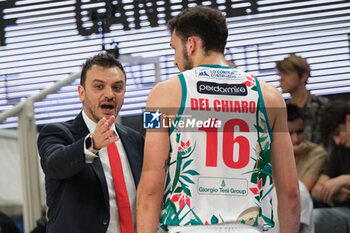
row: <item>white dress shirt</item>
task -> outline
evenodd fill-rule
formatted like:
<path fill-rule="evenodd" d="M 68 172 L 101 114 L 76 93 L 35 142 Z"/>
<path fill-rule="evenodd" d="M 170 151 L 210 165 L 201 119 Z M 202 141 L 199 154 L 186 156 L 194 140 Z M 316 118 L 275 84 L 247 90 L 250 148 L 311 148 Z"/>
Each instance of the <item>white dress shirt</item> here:
<path fill-rule="evenodd" d="M 99 150 L 98 155 L 100 158 L 106 179 L 108 188 L 109 195 L 110 215 L 110 220 L 109 225 L 107 229 L 107 233 L 120 233 L 119 218 L 118 209 L 116 201 L 116 197 L 110 164 L 108 154 L 107 147 L 104 147 Z M 128 159 L 124 148 L 121 140 L 115 141 L 120 157 L 121 161 L 126 185 L 129 199 L 134 227 L 135 230 L 136 210 L 136 188 L 132 173 Z M 93 133 L 96 127 L 96 123 L 89 118 L 83 110 L 82 116 L 90 132 L 89 136 Z M 86 163 L 92 163 L 97 156 L 85 148 L 85 142 L 84 147 L 85 159 Z M 115 128 L 115 124 L 112 124 L 111 128 L 115 133 L 118 136 L 117 132 Z"/>

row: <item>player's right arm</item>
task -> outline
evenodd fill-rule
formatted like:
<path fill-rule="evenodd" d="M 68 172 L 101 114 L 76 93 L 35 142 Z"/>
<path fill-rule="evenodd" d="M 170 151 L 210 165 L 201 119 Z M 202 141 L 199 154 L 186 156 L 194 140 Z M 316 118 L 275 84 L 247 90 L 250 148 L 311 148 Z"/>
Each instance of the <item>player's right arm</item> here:
<path fill-rule="evenodd" d="M 137 190 L 136 220 L 137 228 L 137 232 L 148 233 L 155 233 L 159 224 L 162 202 L 164 191 L 164 184 L 168 163 L 170 147 L 169 132 L 167 129 L 151 129 L 146 131 L 144 154 L 144 159 L 141 177 Z M 162 114 L 169 115 L 177 114 L 176 106 L 179 105 L 181 98 L 181 86 L 177 77 L 166 81 L 155 86 L 149 94 L 147 102 L 146 109 L 159 109 Z"/>

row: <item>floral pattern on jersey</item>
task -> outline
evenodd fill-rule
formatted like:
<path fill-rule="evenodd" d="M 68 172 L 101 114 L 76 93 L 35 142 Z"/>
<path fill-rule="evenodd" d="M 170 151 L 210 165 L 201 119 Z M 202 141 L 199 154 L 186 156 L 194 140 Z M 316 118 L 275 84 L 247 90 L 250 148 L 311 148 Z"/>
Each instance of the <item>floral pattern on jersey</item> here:
<path fill-rule="evenodd" d="M 267 205 L 272 205 L 272 200 L 267 198 L 272 190 L 273 188 L 272 173 L 270 155 L 270 142 L 267 128 L 267 123 L 263 113 L 261 112 L 262 104 L 259 98 L 258 102 L 258 106 L 256 114 L 256 125 L 253 126 L 257 129 L 258 139 L 257 144 L 255 150 L 255 155 L 250 158 L 255 161 L 254 170 L 247 172 L 251 174 L 251 180 L 250 178 L 251 186 L 249 189 L 254 195 L 256 202 L 258 208 L 257 215 L 254 220 L 252 226 L 258 226 L 263 222 L 264 226 L 269 227 L 273 227 L 275 224 L 273 218 L 273 212 L 271 206 L 271 213 L 265 213 L 262 208 L 263 202 L 268 202 Z M 242 219 L 242 223 L 246 223 L 246 221 Z"/>
<path fill-rule="evenodd" d="M 171 185 L 169 172 L 166 179 L 165 190 L 165 194 L 163 200 L 164 205 L 162 210 L 163 214 L 161 218 L 161 223 L 162 223 L 161 227 L 165 230 L 167 225 L 178 225 L 199 224 L 203 224 L 203 223 L 191 208 L 191 193 L 189 185 L 194 184 L 193 177 L 200 174 L 196 171 L 190 168 L 190 166 L 193 161 L 194 160 L 190 158 L 195 149 L 195 145 L 191 145 L 190 140 L 186 141 L 181 141 L 180 138 L 181 134 L 177 133 L 176 142 L 178 143 L 177 148 L 177 156 L 176 160 L 169 164 L 169 166 L 175 166 L 175 173 L 173 181 Z M 184 224 L 180 224 L 183 220 L 190 212 L 195 217 L 189 222 Z"/>
<path fill-rule="evenodd" d="M 249 87 L 254 88 L 256 86 L 256 82 L 254 76 L 252 74 L 244 73 L 244 75 L 247 79 L 248 80 L 242 83 Z"/>
<path fill-rule="evenodd" d="M 256 84 L 256 80 L 254 76 L 252 74 L 244 73 L 244 75 L 246 78 L 248 80 L 242 83 L 244 84 L 252 90 L 258 92 L 257 86 Z"/>

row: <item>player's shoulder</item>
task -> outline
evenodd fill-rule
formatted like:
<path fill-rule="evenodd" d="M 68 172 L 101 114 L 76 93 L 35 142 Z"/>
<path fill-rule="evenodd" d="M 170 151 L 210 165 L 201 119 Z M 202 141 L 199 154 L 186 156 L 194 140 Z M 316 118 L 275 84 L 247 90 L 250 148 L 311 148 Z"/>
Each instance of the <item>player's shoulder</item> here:
<path fill-rule="evenodd" d="M 285 106 L 285 102 L 283 97 L 280 91 L 274 86 L 261 80 L 259 80 L 259 82 L 262 94 L 264 101 L 266 107 L 281 107 Z"/>
<path fill-rule="evenodd" d="M 166 94 L 168 95 L 179 90 L 175 89 L 181 87 L 181 84 L 179 79 L 178 76 L 176 76 L 171 78 L 160 82 L 155 85 L 152 89 L 150 93 L 150 95 L 162 95 Z"/>
<path fill-rule="evenodd" d="M 176 85 L 180 85 L 180 81 L 179 76 L 175 76 L 173 77 L 172 77 L 166 80 L 160 82 L 156 84 L 154 88 L 152 89 L 161 90 L 168 89 L 168 88 L 173 86 Z"/>
<path fill-rule="evenodd" d="M 176 76 L 169 79 L 160 82 L 155 85 L 150 92 L 148 98 L 147 102 L 148 106 L 151 106 L 155 104 L 159 106 L 172 106 L 172 103 L 179 98 L 179 95 L 181 98 L 181 83 L 178 77 L 179 76 Z"/>

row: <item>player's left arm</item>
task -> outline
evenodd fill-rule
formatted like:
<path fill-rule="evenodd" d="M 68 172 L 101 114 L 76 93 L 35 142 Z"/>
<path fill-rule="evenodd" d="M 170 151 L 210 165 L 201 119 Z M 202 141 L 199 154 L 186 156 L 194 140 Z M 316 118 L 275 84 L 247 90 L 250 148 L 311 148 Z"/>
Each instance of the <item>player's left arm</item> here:
<path fill-rule="evenodd" d="M 293 149 L 288 129 L 286 109 L 284 99 L 278 90 L 274 87 L 261 81 L 260 81 L 269 120 L 273 134 L 273 138 L 271 144 L 271 153 L 272 173 L 274 182 L 276 189 L 278 201 L 278 214 L 281 233 L 297 233 L 299 228 L 300 218 L 300 205 L 299 188 L 295 164 Z"/>

